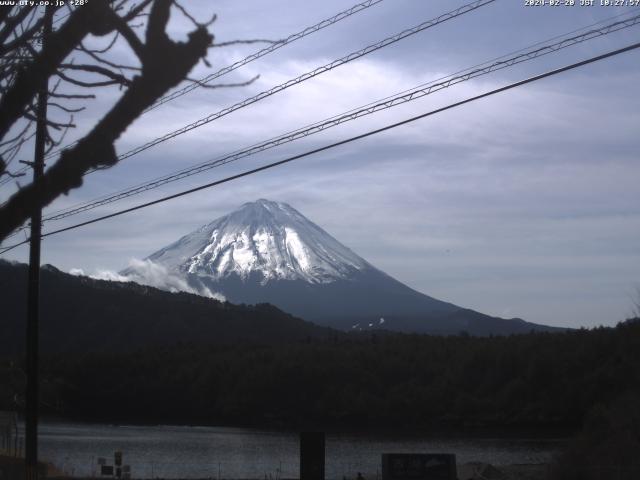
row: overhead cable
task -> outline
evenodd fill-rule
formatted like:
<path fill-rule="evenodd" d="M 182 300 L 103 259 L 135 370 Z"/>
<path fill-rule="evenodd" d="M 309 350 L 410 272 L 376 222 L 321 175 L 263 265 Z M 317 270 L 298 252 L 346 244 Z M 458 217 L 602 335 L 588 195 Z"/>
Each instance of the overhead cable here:
<path fill-rule="evenodd" d="M 377 4 L 384 0 L 367 0 L 351 7 L 300 31 L 290 35 L 284 39 L 273 43 L 267 47 L 263 48 L 236 62 L 223 68 L 180 89 L 170 93 L 160 98 L 152 105 L 143 111 L 143 114 L 184 95 L 189 92 L 200 87 L 237 69 L 251 62 L 267 55 L 283 47 L 341 21 L 351 16 Z M 47 154 L 46 159 L 57 155 L 62 151 L 71 147 L 77 143 L 77 141 L 69 144 L 63 147 L 52 151 Z"/>
<path fill-rule="evenodd" d="M 179 97 L 245 65 L 266 55 L 284 46 L 303 38 L 364 10 L 383 1 L 384 0 L 367 0 L 354 6 L 301 31 L 290 35 L 284 39 L 274 43 L 252 54 L 201 79 L 182 88 L 164 96 L 159 99 L 152 105 L 145 110 L 145 113 Z"/>
<path fill-rule="evenodd" d="M 640 23 L 640 15 L 623 20 L 553 43 L 524 50 L 515 56 L 503 57 L 491 63 L 488 62 L 437 81 L 434 81 L 367 105 L 321 121 L 268 140 L 200 164 L 155 179 L 133 187 L 52 213 L 45 217 L 45 221 L 58 220 L 154 189 L 166 184 L 213 169 L 255 154 L 320 132 L 347 122 L 384 110 L 413 101 L 462 82 L 519 64 L 560 50 Z"/>
<path fill-rule="evenodd" d="M 313 70 L 235 104 L 213 113 L 196 121 L 132 149 L 118 156 L 118 161 L 126 159 L 161 143 L 200 127 L 240 109 L 248 106 L 305 81 L 395 43 L 403 39 L 427 29 L 475 10 L 497 0 L 476 0 L 411 28 L 402 31 L 390 37 L 384 39 Z M 87 174 L 99 171 L 98 169 L 87 171 Z M 57 154 L 61 150 L 56 150 Z"/>
<path fill-rule="evenodd" d="M 494 2 L 496 0 L 476 0 L 418 25 L 412 28 L 404 30 L 394 35 L 343 57 L 272 88 L 217 112 L 211 114 L 201 119 L 132 149 L 118 156 L 118 161 L 131 157 L 158 144 L 190 131 L 273 95 L 305 81 L 385 47 L 403 39 L 444 22 L 475 10 L 481 7 Z M 74 145 L 71 144 L 63 148 L 50 152 L 47 156 L 52 156 Z M 0 181 L 0 186 L 10 180 Z M 91 170 L 86 173 L 92 173 L 99 170 Z"/>
<path fill-rule="evenodd" d="M 291 87 L 376 51 L 386 47 L 408 37 L 452 19 L 473 11 L 481 7 L 494 2 L 496 0 L 476 0 L 416 26 L 405 30 L 331 62 L 258 94 L 214 113 L 132 149 L 118 156 L 119 161 L 128 158 L 152 147 L 207 124 L 242 108 L 246 107 Z"/>
<path fill-rule="evenodd" d="M 448 105 L 356 136 L 321 147 L 278 161 L 212 182 L 132 207 L 86 221 L 45 233 L 42 237 L 46 237 L 75 229 L 168 201 L 177 198 L 222 184 L 263 171 L 343 145 L 375 135 L 460 106 L 503 92 L 556 75 L 630 51 L 640 48 L 640 42 L 618 49 L 575 63 L 534 76 Z M 0 254 L 5 253 L 29 241 L 25 241 L 12 245 L 3 249 Z"/>

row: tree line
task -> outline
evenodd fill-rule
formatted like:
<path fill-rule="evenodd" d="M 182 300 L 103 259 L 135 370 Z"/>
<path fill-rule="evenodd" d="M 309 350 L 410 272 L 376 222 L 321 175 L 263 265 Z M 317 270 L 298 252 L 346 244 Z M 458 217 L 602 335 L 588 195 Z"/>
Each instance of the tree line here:
<path fill-rule="evenodd" d="M 640 383 L 640 321 L 628 321 L 613 328 L 481 338 L 464 335 L 442 337 L 423 335 L 384 334 L 338 335 L 268 345 L 248 344 L 224 345 L 182 344 L 117 353 L 92 352 L 49 355 L 43 363 L 44 410 L 73 419 L 143 423 L 213 424 L 298 428 L 407 428 L 412 429 L 498 427 L 547 427 L 579 428 L 590 411 L 626 395 L 634 395 Z"/>

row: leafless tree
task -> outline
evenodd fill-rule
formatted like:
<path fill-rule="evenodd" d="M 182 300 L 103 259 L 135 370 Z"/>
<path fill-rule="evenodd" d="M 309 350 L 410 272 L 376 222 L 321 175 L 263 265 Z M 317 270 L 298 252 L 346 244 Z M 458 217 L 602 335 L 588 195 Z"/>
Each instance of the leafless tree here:
<path fill-rule="evenodd" d="M 21 187 L 0 208 L 0 241 L 30 218 L 34 209 L 46 206 L 59 196 L 82 184 L 83 175 L 90 170 L 111 167 L 118 161 L 114 143 L 144 110 L 186 78 L 194 66 L 205 59 L 208 50 L 213 44 L 213 37 L 207 29 L 213 20 L 200 24 L 175 0 L 142 0 L 136 4 L 129 0 L 89 0 L 80 6 L 69 8 L 64 18 L 62 10 L 57 12 L 59 20 L 42 43 L 46 15 L 53 15 L 56 8 L 0 7 L 0 179 L 16 174 L 16 160 L 35 133 L 37 93 L 44 80 L 48 81 L 50 115 L 46 118 L 47 130 L 46 142 L 49 152 L 62 142 L 66 130 L 74 126 L 73 116 L 84 107 L 80 103 L 95 97 L 93 89 L 118 85 L 123 92 L 111 108 L 81 139 L 47 161 L 50 166 L 40 180 Z M 167 25 L 172 11 L 184 15 L 194 26 L 186 42 L 173 41 L 167 34 Z M 117 41 L 124 41 L 134 55 L 135 60 L 130 66 L 112 60 L 106 54 Z M 92 37 L 106 37 L 106 47 L 98 49 L 90 46 Z"/>

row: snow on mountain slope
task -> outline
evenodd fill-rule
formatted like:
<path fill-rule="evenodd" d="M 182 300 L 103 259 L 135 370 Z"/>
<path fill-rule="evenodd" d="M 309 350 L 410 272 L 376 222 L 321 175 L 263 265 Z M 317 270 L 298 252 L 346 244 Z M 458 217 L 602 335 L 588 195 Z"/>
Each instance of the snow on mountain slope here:
<path fill-rule="evenodd" d="M 414 290 L 374 267 L 287 204 L 264 200 L 243 204 L 239 209 L 208 224 L 149 256 L 146 261 L 153 265 L 160 265 L 170 274 L 180 278 L 194 290 L 220 292 L 229 302 L 251 304 L 270 303 L 290 314 L 317 324 L 346 330 L 366 328 L 416 333 L 455 334 L 463 330 L 475 335 L 508 334 L 550 329 L 516 319 L 508 320 L 492 317 L 439 300 Z M 122 275 L 134 274 L 127 269 Z"/>
<path fill-rule="evenodd" d="M 263 285 L 272 280 L 301 280 L 314 284 L 324 284 L 348 278 L 357 272 L 375 268 L 287 204 L 262 199 L 255 202 L 246 203 L 237 210 L 210 223 L 183 237 L 176 242 L 150 255 L 147 259 L 161 264 L 173 271 L 221 280 L 233 274 L 245 279 L 257 273 L 261 276 Z"/>

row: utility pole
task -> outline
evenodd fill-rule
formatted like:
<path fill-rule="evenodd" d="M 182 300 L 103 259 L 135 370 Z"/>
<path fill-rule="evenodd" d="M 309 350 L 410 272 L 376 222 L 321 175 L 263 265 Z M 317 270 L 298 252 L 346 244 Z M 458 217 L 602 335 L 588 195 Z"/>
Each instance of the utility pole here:
<path fill-rule="evenodd" d="M 39 362 L 39 305 L 40 273 L 40 257 L 42 210 L 38 206 L 33 212 L 31 219 L 28 283 L 26 348 L 27 378 L 26 392 L 25 427 L 26 446 L 25 453 L 25 463 L 26 480 L 38 480 L 38 426 L 39 380 L 38 376 Z M 34 158 L 32 165 L 33 169 L 33 182 L 36 188 L 43 174 L 47 129 L 48 77 L 44 77 L 38 90 L 37 105 L 37 117 Z M 47 40 L 52 28 L 52 21 L 55 7 L 47 6 L 44 13 L 45 17 L 43 28 L 41 53 L 45 49 Z"/>

